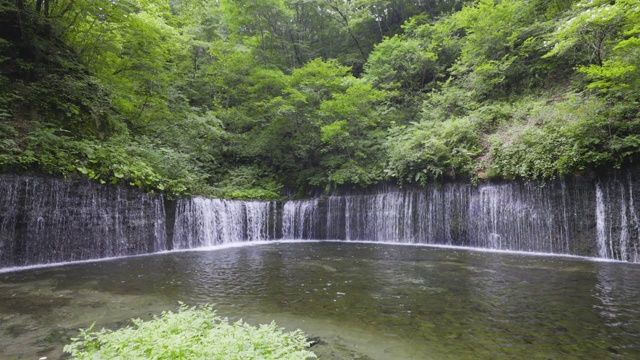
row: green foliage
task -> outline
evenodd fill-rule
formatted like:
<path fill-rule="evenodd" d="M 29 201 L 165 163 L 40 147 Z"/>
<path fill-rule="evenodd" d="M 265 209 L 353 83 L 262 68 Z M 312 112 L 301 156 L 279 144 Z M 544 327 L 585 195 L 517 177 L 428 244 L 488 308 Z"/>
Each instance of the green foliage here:
<path fill-rule="evenodd" d="M 0 167 L 7 167 L 11 163 L 15 161 L 15 156 L 21 152 L 20 148 L 14 139 L 19 135 L 15 127 L 8 123 L 4 123 L 4 119 L 0 119 Z"/>
<path fill-rule="evenodd" d="M 550 56 L 562 54 L 575 47 L 584 47 L 584 50 L 590 52 L 592 56 L 590 60 L 595 62 L 601 66 L 608 42 L 615 33 L 624 14 L 625 8 L 632 4 L 627 1 L 618 1 L 612 5 L 607 1 L 583 1 L 576 4 L 574 12 L 569 13 L 570 18 L 552 34 L 551 40 L 554 44 L 553 48 L 544 56 Z M 633 6 L 627 10 L 633 14 Z"/>
<path fill-rule="evenodd" d="M 256 97 L 225 110 L 225 118 L 238 134 L 231 137 L 231 148 L 237 156 L 235 166 L 242 165 L 255 166 L 269 170 L 281 183 L 292 188 L 301 188 L 310 185 L 319 186 L 347 182 L 345 177 L 346 169 L 355 174 L 353 169 L 360 168 L 360 172 L 365 172 L 374 165 L 376 156 L 372 150 L 377 145 L 371 140 L 378 134 L 377 129 L 383 125 L 379 113 L 381 104 L 385 97 L 384 92 L 374 89 L 367 81 L 353 77 L 347 68 L 334 61 L 325 61 L 317 59 L 296 70 L 289 75 L 267 70 L 256 71 L 235 89 L 242 89 Z M 359 176 L 349 177 L 355 183 L 362 184 L 374 182 L 372 178 Z M 333 176 L 344 164 L 343 175 Z M 264 99 L 258 97 L 266 94 L 271 96 Z"/>
<path fill-rule="evenodd" d="M 536 107 L 528 115 L 529 121 L 525 124 L 512 126 L 506 133 L 497 134 L 492 137 L 491 155 L 493 159 L 493 173 L 507 177 L 518 177 L 528 179 L 548 179 L 600 166 L 611 161 L 616 168 L 634 159 L 640 151 L 635 145 L 638 140 L 638 121 L 619 123 L 612 123 L 608 118 L 606 113 L 602 113 L 603 105 L 589 98 L 573 97 L 556 104 Z"/>
<path fill-rule="evenodd" d="M 576 53 L 584 54 L 584 60 L 577 70 L 585 74 L 590 81 L 586 88 L 597 90 L 607 94 L 619 97 L 637 97 L 636 92 L 632 88 L 640 84 L 640 64 L 638 59 L 640 54 L 640 11 L 635 0 L 620 0 L 612 3 L 608 1 L 584 1 L 578 2 L 566 18 L 566 23 L 559 27 L 550 37 L 550 42 L 553 46 L 544 57 L 572 55 Z"/>
<path fill-rule="evenodd" d="M 104 184 L 108 183 L 129 185 L 152 191 L 163 191 L 175 195 L 190 193 L 208 192 L 204 188 L 195 188 L 202 181 L 201 174 L 193 173 L 193 168 L 189 166 L 190 157 L 169 148 L 163 148 L 144 138 L 132 139 L 127 136 L 113 137 L 106 141 L 100 142 L 85 139 L 79 140 L 70 135 L 68 131 L 51 128 L 38 128 L 27 137 L 26 149 L 22 150 L 9 141 L 5 142 L 13 147 L 13 154 L 3 154 L 2 165 L 5 169 L 24 169 L 37 168 L 49 174 L 67 176 L 71 174 L 80 174 Z"/>
<path fill-rule="evenodd" d="M 235 169 L 231 169 L 223 181 L 217 184 L 221 196 L 232 199 L 249 200 L 253 199 L 268 200 L 275 200 L 283 198 L 279 192 L 282 187 L 278 182 L 269 176 L 269 173 L 254 166 L 244 166 Z"/>
<path fill-rule="evenodd" d="M 216 359 L 222 360 L 245 359 L 268 359 L 289 360 L 315 358 L 313 352 L 306 350 L 309 345 L 304 334 L 299 330 L 289 333 L 285 333 L 273 323 L 256 328 L 241 321 L 231 324 L 227 320 L 217 316 L 209 304 L 198 308 L 181 305 L 177 313 L 166 311 L 149 321 L 133 319 L 133 325 L 114 331 L 103 329 L 99 331 L 92 331 L 92 327 L 86 330 L 80 329 L 80 338 L 73 338 L 71 344 L 64 346 L 64 351 L 76 359 Z"/>
<path fill-rule="evenodd" d="M 430 49 L 436 47 L 433 43 L 428 43 L 419 39 L 396 35 L 392 38 L 386 40 L 377 45 L 367 62 L 366 67 L 367 76 L 374 81 L 381 87 L 390 90 L 400 89 L 417 91 L 422 90 L 427 83 L 435 80 L 438 75 L 436 66 L 437 54 Z"/>
<path fill-rule="evenodd" d="M 479 135 L 474 129 L 474 124 L 467 118 L 457 118 L 440 123 L 425 121 L 391 129 L 386 145 L 389 159 L 385 173 L 390 177 L 405 181 L 424 184 L 430 179 L 439 179 L 444 177 L 471 176 L 475 157 L 481 152 Z"/>
<path fill-rule="evenodd" d="M 365 186 L 384 180 L 425 184 L 433 179 L 491 177 L 543 179 L 602 166 L 621 166 L 638 160 L 640 93 L 640 11 L 635 0 L 538 0 L 416 1 L 396 0 L 318 1 L 272 0 L 266 1 L 212 0 L 158 1 L 60 0 L 47 2 L 49 9 L 36 8 L 36 1 L 3 2 L 0 12 L 0 168 L 4 171 L 42 172 L 64 176 L 85 176 L 103 183 L 125 184 L 175 196 L 195 194 L 242 199 L 277 199 L 283 186 L 302 193 L 311 187 L 329 189 L 342 184 Z"/>

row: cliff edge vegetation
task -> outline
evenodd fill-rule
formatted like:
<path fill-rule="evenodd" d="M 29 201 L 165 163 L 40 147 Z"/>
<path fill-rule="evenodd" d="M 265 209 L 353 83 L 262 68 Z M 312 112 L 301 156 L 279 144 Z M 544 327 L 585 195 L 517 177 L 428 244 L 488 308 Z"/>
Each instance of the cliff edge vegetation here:
<path fill-rule="evenodd" d="M 600 168 L 616 168 L 638 162 L 640 147 L 640 10 L 636 0 L 501 0 L 456 1 L 440 0 L 279 0 L 257 1 L 231 0 L 3 0 L 0 6 L 0 170 L 6 172 L 33 172 L 64 176 L 85 176 L 102 183 L 125 184 L 176 196 L 192 194 L 245 199 L 277 199 L 283 187 L 303 193 L 312 188 L 330 189 L 339 185 L 367 186 L 383 181 L 424 184 L 431 181 L 461 178 L 473 181 L 492 178 L 542 180 Z"/>

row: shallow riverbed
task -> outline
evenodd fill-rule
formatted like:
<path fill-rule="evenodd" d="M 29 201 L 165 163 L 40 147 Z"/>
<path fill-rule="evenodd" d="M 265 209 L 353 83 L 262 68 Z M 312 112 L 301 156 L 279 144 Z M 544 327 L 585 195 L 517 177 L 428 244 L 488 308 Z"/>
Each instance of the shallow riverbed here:
<path fill-rule="evenodd" d="M 89 327 L 95 320 L 97 328 L 124 326 L 133 317 L 148 318 L 165 310 L 177 310 L 179 300 L 190 305 L 214 303 L 219 314 L 234 320 L 241 318 L 253 324 L 274 321 L 289 330 L 299 328 L 323 341 L 312 348 L 322 359 L 578 359 L 640 359 L 640 264 L 599 262 L 577 258 L 482 252 L 459 249 L 344 242 L 298 242 L 268 244 L 203 251 L 179 252 L 27 270 L 0 274 L 0 359 L 61 358 L 63 345 L 82 327 Z"/>

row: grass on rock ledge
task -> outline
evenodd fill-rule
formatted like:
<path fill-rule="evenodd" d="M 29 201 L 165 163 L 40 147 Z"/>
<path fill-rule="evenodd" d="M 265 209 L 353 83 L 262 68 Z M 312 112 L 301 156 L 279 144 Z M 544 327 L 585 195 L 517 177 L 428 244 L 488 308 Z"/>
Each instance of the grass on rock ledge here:
<path fill-rule="evenodd" d="M 81 328 L 79 338 L 72 338 L 72 343 L 64 347 L 64 351 L 72 355 L 74 359 L 216 359 L 222 360 L 249 359 L 268 359 L 301 360 L 316 357 L 314 353 L 308 350 L 309 344 L 306 336 L 300 329 L 290 333 L 284 333 L 282 328 L 278 328 L 275 323 L 254 327 L 241 321 L 230 324 L 227 319 L 217 316 L 211 305 L 205 305 L 198 308 L 181 305 L 177 313 L 166 311 L 150 320 L 133 319 L 133 327 L 129 326 L 115 331 L 103 329 L 97 332 L 91 330 L 93 326 L 85 330 Z"/>

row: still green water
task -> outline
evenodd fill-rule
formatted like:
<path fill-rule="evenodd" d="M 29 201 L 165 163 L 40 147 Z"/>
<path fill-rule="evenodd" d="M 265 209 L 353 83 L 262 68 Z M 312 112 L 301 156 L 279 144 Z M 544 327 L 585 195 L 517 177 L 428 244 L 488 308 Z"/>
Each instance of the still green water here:
<path fill-rule="evenodd" d="M 62 347 L 78 328 L 91 326 L 114 328 L 128 324 L 131 317 L 148 318 L 164 310 L 177 310 L 179 301 L 192 305 L 214 303 L 219 314 L 234 320 L 241 318 L 255 325 L 273 320 L 290 331 L 299 328 L 323 341 L 312 349 L 323 359 L 640 359 L 640 265 L 590 261 L 585 259 L 484 252 L 455 249 L 377 244 L 300 242 L 268 244 L 208 251 L 183 252 L 71 265 L 0 274 L 0 359 L 56 359 L 62 356 Z"/>

